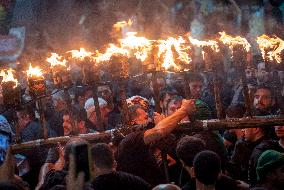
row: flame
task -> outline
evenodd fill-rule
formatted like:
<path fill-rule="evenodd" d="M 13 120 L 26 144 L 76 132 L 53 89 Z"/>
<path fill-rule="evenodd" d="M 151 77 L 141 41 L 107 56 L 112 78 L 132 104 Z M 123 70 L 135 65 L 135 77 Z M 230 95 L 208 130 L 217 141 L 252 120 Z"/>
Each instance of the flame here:
<path fill-rule="evenodd" d="M 113 29 L 116 31 L 121 31 L 119 30 L 125 27 L 130 26 L 133 24 L 133 23 L 131 19 L 127 20 L 129 21 L 122 21 L 118 22 L 113 25 Z"/>
<path fill-rule="evenodd" d="M 29 69 L 25 72 L 27 72 L 27 77 L 30 78 L 44 78 L 43 76 L 42 69 L 41 69 L 38 67 L 32 67 L 30 63 Z"/>
<path fill-rule="evenodd" d="M 45 60 L 51 64 L 51 68 L 55 67 L 56 65 L 60 65 L 66 67 L 66 60 L 64 59 L 62 60 L 62 56 L 60 56 L 56 53 L 51 53 L 51 56 Z M 61 59 L 62 61 L 60 61 Z"/>
<path fill-rule="evenodd" d="M 191 58 L 189 56 L 185 51 L 191 48 L 189 46 L 185 46 L 185 41 L 180 35 L 177 39 L 172 37 L 170 37 L 166 40 L 159 40 L 158 49 L 159 49 L 158 53 L 158 57 L 163 59 L 162 67 L 163 67 L 167 70 L 171 68 L 174 68 L 175 70 L 179 70 L 181 69 L 176 62 L 173 50 L 173 47 L 177 54 L 178 55 L 176 59 L 182 62 L 187 64 L 191 62 Z"/>
<path fill-rule="evenodd" d="M 265 59 L 266 53 L 267 50 L 267 55 L 270 60 L 273 61 L 274 58 L 279 64 L 282 60 L 281 57 L 281 53 L 284 48 L 284 41 L 278 37 L 276 36 L 273 38 L 271 38 L 265 34 L 257 38 L 257 40 L 256 40 L 259 45 L 259 47 L 261 51 L 263 59 Z M 268 51 L 269 50 L 271 51 Z"/>
<path fill-rule="evenodd" d="M 15 88 L 19 85 L 17 84 L 19 84 L 17 79 L 14 78 L 13 72 L 15 72 L 14 70 L 10 68 L 11 69 L 5 70 L 1 70 L 0 75 L 1 76 L 3 77 L 2 82 L 2 83 L 6 82 L 10 82 L 11 81 L 15 83 L 16 84 L 12 87 Z"/>
<path fill-rule="evenodd" d="M 191 44 L 195 45 L 199 47 L 210 47 L 213 51 L 218 52 L 220 51 L 218 44 L 218 42 L 213 40 L 203 41 L 198 40 L 193 38 L 190 36 L 188 36 L 188 38 L 191 43 Z"/>
<path fill-rule="evenodd" d="M 249 52 L 251 46 L 246 39 L 239 36 L 233 37 L 229 35 L 228 35 L 223 31 L 224 32 L 220 32 L 218 33 L 222 36 L 220 36 L 219 40 L 226 45 L 228 45 L 231 51 L 233 51 L 233 47 L 237 45 L 242 45 L 244 49 L 248 52 Z"/>
<path fill-rule="evenodd" d="M 130 51 L 134 51 L 134 54 L 137 59 L 143 61 L 141 62 L 145 61 L 148 56 L 148 54 L 151 50 L 151 41 L 144 37 L 138 37 L 136 36 L 137 32 L 129 32 L 125 35 L 127 35 L 127 37 L 119 40 L 121 47 L 129 50 Z"/>
<path fill-rule="evenodd" d="M 65 52 L 67 53 L 71 53 L 72 58 L 79 59 L 79 60 L 83 60 L 87 57 L 92 57 L 92 56 L 94 53 L 86 51 L 84 48 L 80 48 L 80 50 L 73 50 Z"/>
<path fill-rule="evenodd" d="M 111 43 L 107 49 L 106 49 L 105 53 L 102 54 L 102 53 L 97 52 L 97 56 L 93 59 L 95 59 L 97 63 L 108 61 L 110 60 L 113 55 L 118 55 L 125 56 L 129 57 L 129 51 L 126 49 L 119 47 L 114 44 Z"/>

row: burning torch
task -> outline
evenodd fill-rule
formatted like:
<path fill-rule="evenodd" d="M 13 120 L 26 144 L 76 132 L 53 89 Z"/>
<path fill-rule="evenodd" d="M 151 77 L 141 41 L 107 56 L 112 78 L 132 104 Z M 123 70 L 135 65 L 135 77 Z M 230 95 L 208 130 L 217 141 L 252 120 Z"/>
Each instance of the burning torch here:
<path fill-rule="evenodd" d="M 14 70 L 10 69 L 6 70 L 1 70 L 0 75 L 2 78 L 2 83 L 1 81 L 3 100 L 4 104 L 9 108 L 13 108 L 14 118 L 16 118 L 16 114 L 15 109 L 21 102 L 21 91 L 20 86 L 17 79 L 15 79 L 13 74 Z M 16 142 L 19 143 L 20 141 L 20 134 L 19 127 L 17 124 L 17 122 L 15 122 L 16 130 Z"/>
<path fill-rule="evenodd" d="M 41 70 L 39 67 L 32 67 L 30 63 L 29 69 L 27 71 L 27 76 L 28 82 L 29 92 L 32 98 L 36 100 L 36 101 L 40 116 L 40 124 L 43 130 L 44 139 L 47 139 L 48 137 L 48 133 L 47 129 L 45 125 L 44 118 L 44 113 L 42 99 L 44 97 L 47 95 L 46 90 L 45 79 Z"/>

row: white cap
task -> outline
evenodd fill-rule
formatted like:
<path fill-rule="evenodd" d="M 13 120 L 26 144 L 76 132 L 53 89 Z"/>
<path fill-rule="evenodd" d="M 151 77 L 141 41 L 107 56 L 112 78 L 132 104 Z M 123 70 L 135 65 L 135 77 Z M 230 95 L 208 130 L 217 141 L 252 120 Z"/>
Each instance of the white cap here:
<path fill-rule="evenodd" d="M 87 116 L 89 119 L 90 114 L 95 111 L 94 99 L 92 98 L 90 98 L 85 102 L 85 106 L 84 107 L 87 112 Z M 99 99 L 98 97 L 99 107 L 102 107 L 100 108 L 107 106 L 107 102 L 103 99 L 99 97 Z"/>

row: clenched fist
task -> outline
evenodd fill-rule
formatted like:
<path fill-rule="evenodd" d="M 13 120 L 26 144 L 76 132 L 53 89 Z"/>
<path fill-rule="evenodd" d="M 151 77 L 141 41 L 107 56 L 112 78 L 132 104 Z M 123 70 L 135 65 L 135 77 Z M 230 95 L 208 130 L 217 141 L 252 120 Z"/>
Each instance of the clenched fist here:
<path fill-rule="evenodd" d="M 190 115 L 194 113 L 195 111 L 196 113 L 197 108 L 196 110 L 195 100 L 193 99 L 188 100 L 184 99 L 182 102 L 181 108 L 180 109 L 184 110 L 186 112 Z"/>

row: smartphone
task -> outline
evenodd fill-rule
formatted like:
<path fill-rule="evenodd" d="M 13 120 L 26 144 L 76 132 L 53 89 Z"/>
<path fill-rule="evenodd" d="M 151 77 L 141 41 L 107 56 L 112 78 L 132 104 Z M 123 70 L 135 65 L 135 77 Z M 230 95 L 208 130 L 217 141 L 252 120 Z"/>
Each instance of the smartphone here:
<path fill-rule="evenodd" d="M 76 145 L 72 148 L 72 152 L 74 156 L 75 160 L 75 171 L 77 175 L 81 172 L 84 172 L 85 176 L 84 177 L 85 182 L 89 181 L 91 180 L 91 176 L 92 166 L 90 148 L 88 144 L 84 143 Z"/>

